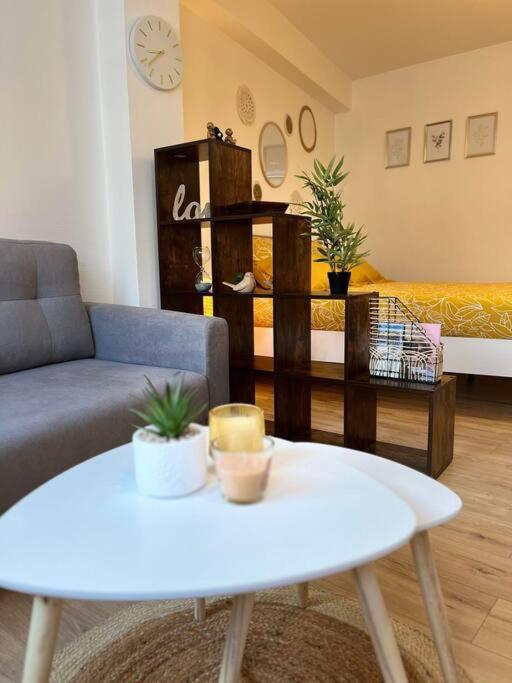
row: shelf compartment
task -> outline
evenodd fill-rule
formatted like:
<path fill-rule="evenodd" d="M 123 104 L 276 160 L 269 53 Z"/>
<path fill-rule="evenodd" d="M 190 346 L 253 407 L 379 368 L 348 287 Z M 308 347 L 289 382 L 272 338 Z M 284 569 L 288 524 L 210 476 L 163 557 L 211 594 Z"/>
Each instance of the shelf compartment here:
<path fill-rule="evenodd" d="M 273 358 L 265 356 L 255 356 L 249 363 L 235 364 L 235 367 L 242 370 L 251 371 L 259 375 L 277 375 L 282 376 L 295 377 L 304 381 L 321 382 L 327 382 L 337 384 L 343 384 L 344 380 L 344 365 L 340 363 L 334 363 L 322 361 L 308 361 L 292 367 L 287 367 L 275 368 Z"/>
<path fill-rule="evenodd" d="M 427 470 L 428 454 L 427 450 L 386 442 L 376 441 L 371 452 L 376 455 L 410 467 L 422 473 L 427 474 Z M 295 441 L 310 441 L 316 443 L 321 443 L 329 445 L 344 446 L 344 435 L 337 433 L 323 430 L 311 429 L 309 432 L 299 433 L 293 437 Z M 270 435 L 274 434 L 275 423 L 271 420 L 265 420 L 266 433 Z"/>

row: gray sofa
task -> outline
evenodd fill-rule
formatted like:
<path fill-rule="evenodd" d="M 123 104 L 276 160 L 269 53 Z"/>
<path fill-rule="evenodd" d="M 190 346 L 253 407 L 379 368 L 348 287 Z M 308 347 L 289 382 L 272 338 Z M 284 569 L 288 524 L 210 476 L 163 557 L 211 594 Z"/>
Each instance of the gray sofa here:
<path fill-rule="evenodd" d="M 186 389 L 195 390 L 198 403 L 213 406 L 228 402 L 228 330 L 225 320 L 174 312 L 106 304 L 84 304 L 81 299 L 76 254 L 68 245 L 0 239 L 0 514 L 37 486 L 77 463 L 130 440 L 136 418 L 129 408 L 140 408 L 146 375 L 160 388 L 168 381 L 181 381 Z M 199 420 L 206 421 L 206 409 Z"/>

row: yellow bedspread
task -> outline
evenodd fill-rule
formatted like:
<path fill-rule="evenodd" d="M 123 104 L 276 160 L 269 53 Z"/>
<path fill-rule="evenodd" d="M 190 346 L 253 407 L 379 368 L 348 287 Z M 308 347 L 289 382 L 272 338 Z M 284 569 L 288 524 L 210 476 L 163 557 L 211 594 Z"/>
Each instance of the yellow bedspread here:
<path fill-rule="evenodd" d="M 442 323 L 442 336 L 512 339 L 512 283 L 436 283 L 385 281 L 372 284 L 359 284 L 351 288 L 352 291 L 377 291 L 383 296 L 395 296 L 401 299 L 422 322 Z M 312 300 L 312 330 L 322 330 L 339 331 L 344 329 L 344 302 L 337 300 Z M 271 299 L 262 299 L 254 298 L 254 324 L 259 327 L 273 327 L 273 303 Z M 253 240 L 253 253 L 255 264 L 271 260 L 272 250 L 272 238 L 255 236 Z M 212 314 L 212 304 L 210 296 L 205 299 L 205 314 Z M 327 289 L 327 281 L 320 286 Z"/>
<path fill-rule="evenodd" d="M 512 339 L 512 283 L 480 284 L 403 282 L 389 281 L 384 283 L 362 285 L 352 288 L 351 291 L 377 291 L 383 296 L 398 296 L 422 322 L 441 323 L 443 336 Z M 340 331 L 344 329 L 344 302 L 335 300 L 312 300 L 312 329 Z M 261 327 L 272 327 L 272 301 L 265 299 L 255 299 L 255 325 Z"/>

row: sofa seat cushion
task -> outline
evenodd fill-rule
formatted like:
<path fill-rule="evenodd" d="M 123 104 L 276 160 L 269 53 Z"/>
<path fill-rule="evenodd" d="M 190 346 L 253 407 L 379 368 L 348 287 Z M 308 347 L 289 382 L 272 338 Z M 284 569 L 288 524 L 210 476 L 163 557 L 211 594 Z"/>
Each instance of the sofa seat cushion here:
<path fill-rule="evenodd" d="M 0 513 L 34 488 L 67 469 L 93 456 L 129 441 L 139 419 L 129 409 L 142 407 L 146 375 L 161 390 L 166 382 L 181 381 L 184 389 L 196 392 L 197 405 L 208 404 L 208 386 L 205 376 L 192 372 L 90 359 L 86 359 L 50 365 L 0 376 Z M 208 410 L 204 410 L 197 420 L 205 423 Z"/>

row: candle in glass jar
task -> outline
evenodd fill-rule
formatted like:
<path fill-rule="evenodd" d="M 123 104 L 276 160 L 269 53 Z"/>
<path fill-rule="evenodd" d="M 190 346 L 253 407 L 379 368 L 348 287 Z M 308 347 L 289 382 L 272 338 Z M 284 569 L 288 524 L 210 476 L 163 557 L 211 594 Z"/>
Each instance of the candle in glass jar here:
<path fill-rule="evenodd" d="M 238 503 L 251 503 L 260 500 L 264 492 L 270 464 L 270 460 L 262 453 L 224 453 L 218 462 L 217 469 L 224 497 L 230 501 Z"/>
<path fill-rule="evenodd" d="M 263 411 L 254 405 L 244 404 L 229 404 L 212 409 L 209 414 L 210 442 L 219 437 L 223 437 L 223 448 L 228 451 L 241 451 L 256 452 L 262 449 L 265 432 Z"/>
<path fill-rule="evenodd" d="M 261 500 L 266 489 L 269 477 L 274 441 L 269 437 L 263 437 L 260 451 L 228 451 L 229 439 L 225 436 L 215 439 L 212 445 L 212 452 L 223 495 L 226 500 L 236 503 L 252 503 Z"/>

